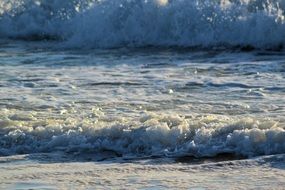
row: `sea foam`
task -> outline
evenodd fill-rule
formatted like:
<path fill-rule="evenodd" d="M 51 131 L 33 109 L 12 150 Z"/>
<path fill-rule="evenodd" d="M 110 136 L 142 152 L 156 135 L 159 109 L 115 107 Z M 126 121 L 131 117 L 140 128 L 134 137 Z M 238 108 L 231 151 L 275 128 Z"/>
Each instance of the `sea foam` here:
<path fill-rule="evenodd" d="M 285 31 L 284 16 L 285 2 L 282 0 L 272 1 L 274 0 L 219 0 L 215 1 L 209 0 L 127 0 L 89 0 L 61 1 L 31 0 L 17 1 L 9 0 L 0 3 L 0 34 L 2 38 L 38 39 L 54 39 L 62 41 L 63 47 L 106 48 L 128 46 L 132 47 L 155 46 L 163 46 L 198 47 L 206 48 L 213 47 L 246 47 L 266 49 L 279 49 L 283 47 L 285 42 Z"/>
<path fill-rule="evenodd" d="M 243 117 L 237 118 L 231 117 L 210 115 L 185 117 L 177 115 L 170 115 L 149 113 L 139 119 L 130 119 L 126 118 L 114 119 L 102 116 L 91 119 L 68 118 L 61 120 L 43 120 L 34 118 L 33 120 L 16 120 L 12 118 L 8 121 L 1 120 L 0 137 L 0 151 L 1 155 L 53 152 L 62 151 L 69 153 L 84 153 L 89 152 L 100 153 L 108 151 L 114 153 L 119 156 L 155 156 L 178 157 L 183 156 L 210 157 L 226 153 L 245 156 L 252 156 L 285 153 L 285 131 L 282 125 L 270 120 L 258 120 L 248 117 Z"/>

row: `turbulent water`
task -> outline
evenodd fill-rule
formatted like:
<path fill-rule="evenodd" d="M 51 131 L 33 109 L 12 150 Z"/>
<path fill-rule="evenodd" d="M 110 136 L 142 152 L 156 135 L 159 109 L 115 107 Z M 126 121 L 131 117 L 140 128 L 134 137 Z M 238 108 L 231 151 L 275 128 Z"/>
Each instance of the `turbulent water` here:
<path fill-rule="evenodd" d="M 285 153 L 285 53 L 283 48 L 285 44 L 285 1 L 281 0 L 127 0 L 20 0 L 1 0 L 0 5 L 0 162 L 7 163 L 2 159 L 13 160 L 16 155 L 53 155 L 58 154 L 71 159 L 80 157 L 84 160 L 103 160 L 116 157 L 124 160 L 149 159 L 158 158 L 162 159 L 173 158 L 178 161 L 196 162 L 196 158 L 201 161 L 210 157 L 213 161 L 228 160 Z M 265 159 L 262 163 L 284 162 L 284 156 L 279 158 Z M 13 178 L 0 176 L 1 181 Z M 51 161 L 61 162 L 61 157 Z M 171 164 L 169 171 L 177 167 Z M 0 170 L 5 170 L 0 163 Z"/>
<path fill-rule="evenodd" d="M 0 3 L 0 35 L 4 37 L 28 39 L 56 39 L 65 41 L 62 46 L 66 47 L 89 48 L 94 47 L 98 48 L 130 46 L 130 47 L 155 46 L 210 47 L 240 47 L 268 49 L 279 49 L 283 47 L 285 42 L 284 38 L 285 34 L 284 16 L 285 2 L 282 0 L 127 0 L 64 0 L 60 1 L 56 0 L 2 0 Z"/>
<path fill-rule="evenodd" d="M 285 86 L 283 52 L 277 53 L 267 52 L 237 53 L 209 51 L 205 52 L 178 51 L 173 49 L 165 50 L 146 49 L 132 50 L 128 49 L 112 50 L 68 51 L 52 51 L 35 48 L 36 44 L 30 44 L 30 47 L 23 46 L 23 42 L 15 43 L 9 41 L 1 44 L 1 108 L 0 112 L 1 136 L 1 155 L 47 152 L 62 150 L 68 152 L 93 152 L 112 151 L 121 156 L 181 156 L 190 155 L 199 157 L 208 156 L 214 156 L 221 153 L 233 153 L 239 155 L 250 156 L 281 153 L 285 153 L 284 106 Z"/>

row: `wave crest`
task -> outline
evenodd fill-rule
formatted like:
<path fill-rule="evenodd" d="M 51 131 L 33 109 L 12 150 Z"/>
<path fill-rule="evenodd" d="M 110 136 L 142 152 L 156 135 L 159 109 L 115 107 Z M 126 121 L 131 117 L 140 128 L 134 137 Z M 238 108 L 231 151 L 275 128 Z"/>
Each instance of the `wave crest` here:
<path fill-rule="evenodd" d="M 131 47 L 154 46 L 209 47 L 218 46 L 250 46 L 256 48 L 278 48 L 283 47 L 285 40 L 285 29 L 284 18 L 285 2 L 282 0 L 218 0 L 214 1 L 206 0 L 131 0 L 127 1 L 123 0 L 90 0 L 56 1 L 37 0 L 15 1 L 11 0 L 2 2 L 0 6 L 1 19 L 0 20 L 0 37 L 24 38 L 28 39 L 34 36 L 43 37 L 52 36 L 53 38 L 62 40 L 65 47 L 87 47 L 95 48 L 131 46 Z"/>
<path fill-rule="evenodd" d="M 245 156 L 252 156 L 285 153 L 285 132 L 284 127 L 271 120 L 257 120 L 253 118 L 232 118 L 212 115 L 184 117 L 186 116 L 149 114 L 141 117 L 139 120 L 131 120 L 127 118 L 114 119 L 105 117 L 104 115 L 90 119 L 71 118 L 60 120 L 38 120 L 30 116 L 14 116 L 9 120 L 1 120 L 0 125 L 0 155 L 8 155 L 28 153 L 37 153 L 63 151 L 70 153 L 82 153 L 91 152 L 100 153 L 106 151 L 110 151 L 123 156 L 158 156 L 177 157 L 186 156 L 205 157 L 228 153 Z"/>

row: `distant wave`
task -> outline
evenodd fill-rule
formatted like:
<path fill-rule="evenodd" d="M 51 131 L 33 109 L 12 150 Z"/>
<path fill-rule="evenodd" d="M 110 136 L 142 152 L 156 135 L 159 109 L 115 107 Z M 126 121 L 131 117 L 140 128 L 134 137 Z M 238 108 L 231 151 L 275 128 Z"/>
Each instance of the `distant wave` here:
<path fill-rule="evenodd" d="M 12 38 L 30 40 L 57 40 L 61 41 L 64 47 L 71 48 L 75 47 L 96 48 L 105 48 L 129 46 L 131 47 L 158 46 L 200 47 L 204 48 L 213 47 L 243 47 L 267 49 L 281 49 L 285 44 L 285 21 L 284 17 L 285 1 L 281 0 L 127 0 L 77 0 L 73 1 L 65 0 L 60 1 L 52 0 L 9 0 L 0 2 L 0 34 L 1 38 Z"/>

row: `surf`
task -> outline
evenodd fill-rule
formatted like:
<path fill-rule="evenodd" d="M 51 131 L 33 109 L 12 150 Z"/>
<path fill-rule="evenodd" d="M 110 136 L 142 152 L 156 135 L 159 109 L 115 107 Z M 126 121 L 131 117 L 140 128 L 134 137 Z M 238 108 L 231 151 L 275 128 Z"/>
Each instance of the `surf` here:
<path fill-rule="evenodd" d="M 3 1 L 0 5 L 0 38 L 8 38 L 30 40 L 53 40 L 60 41 L 62 48 L 103 48 L 126 47 L 144 47 L 148 46 L 163 47 L 183 47 L 206 48 L 220 47 L 227 48 L 239 47 L 249 49 L 283 49 L 285 42 L 285 30 L 284 17 L 285 3 L 281 0 L 276 1 L 266 0 L 237 0 L 233 1 L 227 0 L 218 0 L 214 1 L 206 0 L 196 0 L 192 1 L 184 0 L 161 1 L 153 0 L 144 1 L 142 0 L 133 0 L 129 1 L 119 0 L 103 0 L 99 1 L 93 0 L 61 1 L 60 3 L 56 1 L 35 0 L 11 1 Z"/>

